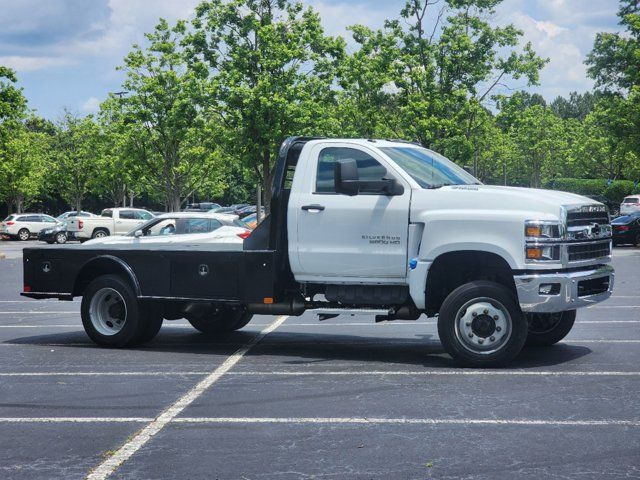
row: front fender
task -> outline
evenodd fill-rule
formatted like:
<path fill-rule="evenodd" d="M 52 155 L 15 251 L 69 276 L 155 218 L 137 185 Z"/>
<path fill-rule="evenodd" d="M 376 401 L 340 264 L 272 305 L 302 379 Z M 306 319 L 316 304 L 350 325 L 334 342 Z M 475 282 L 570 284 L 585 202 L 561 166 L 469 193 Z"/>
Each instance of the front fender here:
<path fill-rule="evenodd" d="M 425 224 L 418 259 L 431 262 L 440 255 L 454 251 L 480 251 L 496 254 L 503 258 L 512 269 L 524 269 L 524 220 L 521 212 L 461 211 L 446 211 L 425 212 L 415 220 Z"/>

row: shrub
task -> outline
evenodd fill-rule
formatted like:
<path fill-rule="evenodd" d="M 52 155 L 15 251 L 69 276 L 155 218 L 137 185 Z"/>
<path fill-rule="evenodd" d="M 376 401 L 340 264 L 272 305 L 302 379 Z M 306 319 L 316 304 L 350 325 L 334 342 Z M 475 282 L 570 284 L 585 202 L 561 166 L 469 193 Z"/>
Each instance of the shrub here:
<path fill-rule="evenodd" d="M 621 202 L 625 196 L 636 193 L 638 190 L 630 180 L 615 180 L 609 185 L 607 179 L 588 179 L 566 178 L 556 178 L 545 183 L 546 188 L 574 193 L 584 195 L 603 195 L 613 202 Z"/>

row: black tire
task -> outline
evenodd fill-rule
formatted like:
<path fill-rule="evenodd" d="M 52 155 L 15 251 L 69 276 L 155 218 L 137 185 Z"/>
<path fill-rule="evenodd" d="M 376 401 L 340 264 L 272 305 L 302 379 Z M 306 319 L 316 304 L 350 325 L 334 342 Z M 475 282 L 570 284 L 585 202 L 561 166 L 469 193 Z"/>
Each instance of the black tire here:
<path fill-rule="evenodd" d="M 156 304 L 149 303 L 139 306 L 144 311 L 146 318 L 146 326 L 141 331 L 139 335 L 131 344 L 137 345 L 146 343 L 154 339 L 160 330 L 164 320 L 162 314 L 162 310 L 158 308 Z"/>
<path fill-rule="evenodd" d="M 634 237 L 633 245 L 637 247 L 640 247 L 640 233 L 639 234 L 635 234 L 637 235 Z"/>
<path fill-rule="evenodd" d="M 81 306 L 82 323 L 87 334 L 96 344 L 107 347 L 122 347 L 139 343 L 149 328 L 149 319 L 148 310 L 140 305 L 128 281 L 117 275 L 105 275 L 97 278 L 88 285 L 83 295 Z M 101 310 L 101 315 L 96 310 Z"/>
<path fill-rule="evenodd" d="M 21 241 L 26 241 L 30 239 L 31 234 L 29 230 L 25 228 L 23 228 L 19 230 L 17 235 L 17 239 Z"/>
<path fill-rule="evenodd" d="M 56 243 L 53 241 L 55 240 L 46 240 L 46 243 L 51 245 L 52 244 Z"/>
<path fill-rule="evenodd" d="M 55 243 L 61 244 L 65 244 L 67 241 L 67 236 L 64 232 L 60 232 L 55 235 Z"/>
<path fill-rule="evenodd" d="M 574 324 L 576 317 L 576 310 L 554 313 L 535 313 L 526 315 L 528 322 L 528 333 L 526 343 L 527 346 L 550 346 L 560 341 L 568 335 Z"/>
<path fill-rule="evenodd" d="M 105 229 L 101 228 L 98 228 L 94 230 L 92 234 L 92 239 L 98 238 L 102 238 L 108 236 L 109 236 L 109 231 Z"/>
<path fill-rule="evenodd" d="M 505 365 L 516 357 L 524 346 L 527 336 L 527 322 L 511 290 L 500 284 L 488 281 L 473 281 L 457 288 L 447 296 L 440 309 L 438 321 L 438 332 L 443 346 L 456 362 L 465 366 L 478 367 L 493 367 Z"/>
<path fill-rule="evenodd" d="M 192 326 L 202 333 L 209 335 L 226 333 L 238 330 L 247 325 L 251 320 L 253 315 L 246 312 L 242 309 L 222 308 L 207 315 L 200 315 L 190 314 L 185 317 Z"/>

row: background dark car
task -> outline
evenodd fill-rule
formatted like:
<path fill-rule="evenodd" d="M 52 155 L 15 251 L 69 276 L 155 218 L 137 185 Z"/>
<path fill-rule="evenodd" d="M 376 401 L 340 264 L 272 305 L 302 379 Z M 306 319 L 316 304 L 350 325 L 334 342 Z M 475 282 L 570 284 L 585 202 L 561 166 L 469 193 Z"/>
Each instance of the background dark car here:
<path fill-rule="evenodd" d="M 213 202 L 200 202 L 198 203 L 191 203 L 187 205 L 185 209 L 182 210 L 185 212 L 207 212 L 213 209 L 222 207 L 218 204 Z"/>
<path fill-rule="evenodd" d="M 257 208 L 255 205 L 252 205 L 248 206 L 238 210 L 237 213 L 238 214 L 240 218 L 244 218 L 257 212 Z M 265 213 L 265 208 L 261 206 L 261 211 L 263 217 Z"/>
<path fill-rule="evenodd" d="M 63 244 L 70 240 L 75 240 L 73 233 L 67 232 L 67 225 L 65 221 L 64 223 L 60 224 L 40 230 L 38 234 L 38 240 L 43 241 L 49 244 L 57 243 L 59 244 Z"/>
<path fill-rule="evenodd" d="M 619 203 L 613 201 L 602 195 L 586 195 L 587 197 L 599 202 L 607 206 L 609 213 L 612 217 L 617 217 L 620 213 L 620 207 Z"/>
<path fill-rule="evenodd" d="M 634 214 L 619 216 L 612 221 L 613 235 L 613 245 L 626 244 L 632 244 L 640 246 L 640 212 Z"/>

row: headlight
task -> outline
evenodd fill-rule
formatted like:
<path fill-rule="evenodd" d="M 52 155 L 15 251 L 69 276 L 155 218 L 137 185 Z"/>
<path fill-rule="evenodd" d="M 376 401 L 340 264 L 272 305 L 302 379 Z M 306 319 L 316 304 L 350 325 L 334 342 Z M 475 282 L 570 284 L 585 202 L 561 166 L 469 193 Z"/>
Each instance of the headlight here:
<path fill-rule="evenodd" d="M 525 236 L 527 240 L 556 239 L 560 239 L 561 235 L 560 222 L 542 221 L 525 221 Z"/>
<path fill-rule="evenodd" d="M 527 245 L 525 248 L 525 258 L 528 263 L 533 263 L 539 261 L 560 261 L 560 245 Z"/>

